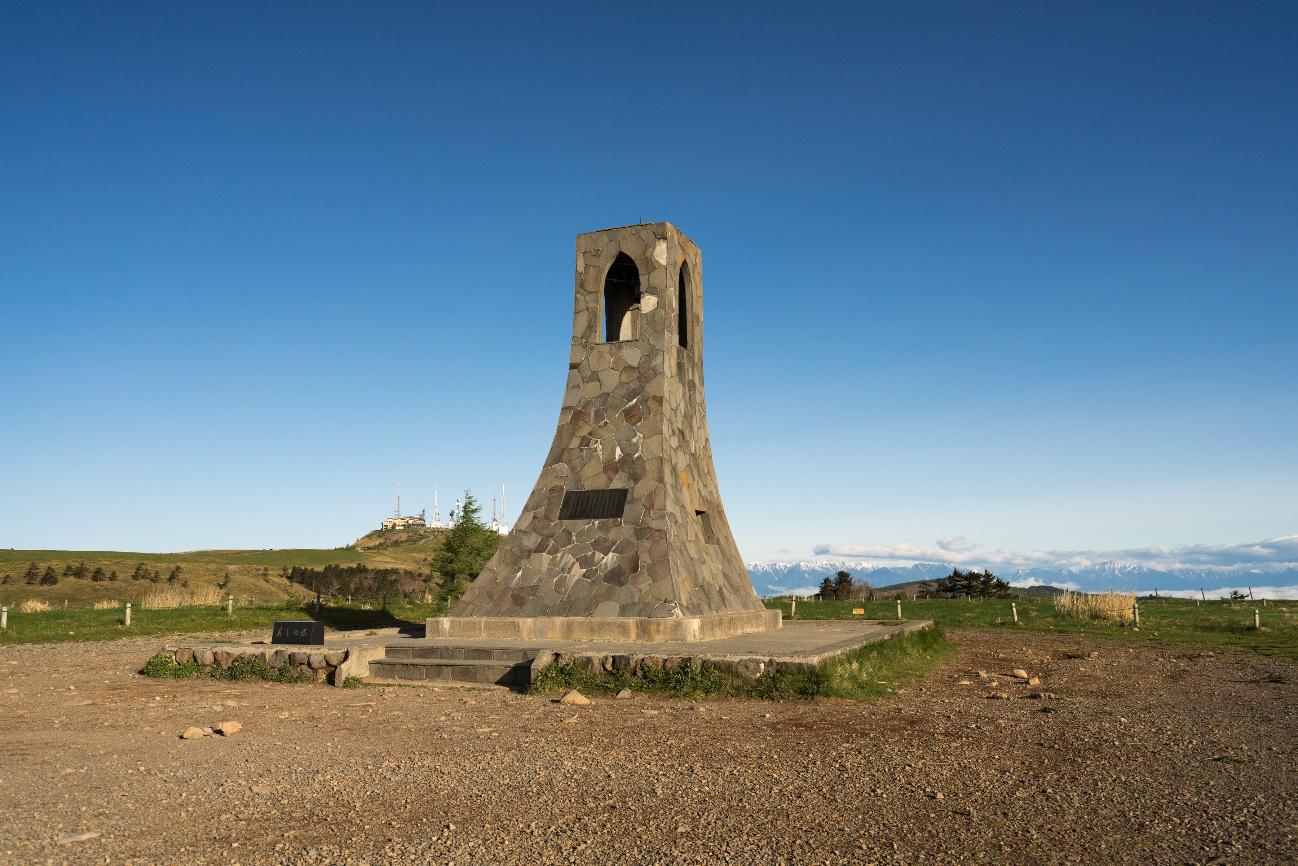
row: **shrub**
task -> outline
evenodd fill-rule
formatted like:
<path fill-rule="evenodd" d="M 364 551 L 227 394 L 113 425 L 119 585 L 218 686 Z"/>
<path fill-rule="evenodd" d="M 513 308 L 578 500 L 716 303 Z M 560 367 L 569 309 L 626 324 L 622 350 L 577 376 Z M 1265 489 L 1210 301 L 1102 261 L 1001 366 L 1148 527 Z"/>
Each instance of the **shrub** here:
<path fill-rule="evenodd" d="M 115 600 L 104 599 L 106 600 L 99 600 L 94 602 L 93 609 L 97 610 L 114 609 L 121 607 L 121 603 Z"/>
<path fill-rule="evenodd" d="M 34 599 L 26 599 L 19 603 L 17 607 L 18 611 L 24 613 L 31 613 L 44 612 L 50 610 L 50 604 L 44 600 Z"/>

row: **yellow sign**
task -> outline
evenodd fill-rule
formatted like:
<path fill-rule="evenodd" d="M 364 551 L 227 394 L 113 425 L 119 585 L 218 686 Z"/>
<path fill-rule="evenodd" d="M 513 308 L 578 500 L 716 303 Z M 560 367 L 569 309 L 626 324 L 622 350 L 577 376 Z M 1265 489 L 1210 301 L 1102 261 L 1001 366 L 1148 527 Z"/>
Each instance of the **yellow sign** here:
<path fill-rule="evenodd" d="M 866 609 L 862 608 L 854 608 L 851 612 L 855 615 L 864 615 Z"/>

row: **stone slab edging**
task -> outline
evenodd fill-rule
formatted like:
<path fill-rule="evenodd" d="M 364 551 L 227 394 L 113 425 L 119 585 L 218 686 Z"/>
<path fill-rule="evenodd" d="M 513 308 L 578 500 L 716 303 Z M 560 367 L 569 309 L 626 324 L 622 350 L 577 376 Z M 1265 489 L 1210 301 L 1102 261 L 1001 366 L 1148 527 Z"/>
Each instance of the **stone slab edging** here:
<path fill-rule="evenodd" d="M 495 616 L 435 617 L 426 620 L 426 638 L 490 638 L 516 640 L 675 642 L 693 643 L 781 628 L 782 612 L 778 610 L 756 610 L 687 617 L 501 617 Z"/>

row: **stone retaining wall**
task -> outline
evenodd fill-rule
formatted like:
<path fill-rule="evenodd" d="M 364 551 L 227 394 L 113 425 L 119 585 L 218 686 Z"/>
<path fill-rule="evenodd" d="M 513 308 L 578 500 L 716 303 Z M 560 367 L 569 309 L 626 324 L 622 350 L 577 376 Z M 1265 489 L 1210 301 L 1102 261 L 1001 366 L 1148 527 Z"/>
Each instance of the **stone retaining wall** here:
<path fill-rule="evenodd" d="M 765 659 L 757 657 L 720 657 L 708 655 L 692 656 L 661 656 L 657 655 L 543 652 L 531 663 L 530 680 L 535 682 L 544 668 L 551 664 L 574 664 L 580 669 L 595 675 L 610 674 L 616 671 L 624 671 L 629 677 L 642 678 L 647 670 L 673 670 L 691 663 L 696 667 L 707 665 L 720 671 L 754 679 L 778 673 L 810 672 L 816 668 L 816 662 L 784 659 Z"/>
<path fill-rule="evenodd" d="M 353 674 L 348 663 L 353 651 L 347 648 L 329 649 L 299 649 L 295 648 L 253 649 L 245 647 L 182 646 L 163 648 L 158 655 L 173 658 L 178 665 L 194 661 L 204 667 L 226 668 L 241 660 L 247 663 L 258 661 L 273 669 L 280 670 L 287 668 L 316 682 L 326 682 L 340 687 L 346 677 Z M 368 673 L 368 659 L 366 669 L 362 676 Z"/>

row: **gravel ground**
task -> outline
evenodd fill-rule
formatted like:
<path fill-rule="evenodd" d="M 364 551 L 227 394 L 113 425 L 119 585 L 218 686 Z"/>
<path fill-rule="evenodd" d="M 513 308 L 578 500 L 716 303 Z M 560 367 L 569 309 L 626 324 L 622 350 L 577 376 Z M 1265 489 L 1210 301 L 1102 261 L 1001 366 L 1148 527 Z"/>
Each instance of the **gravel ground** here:
<path fill-rule="evenodd" d="M 878 703 L 687 701 L 641 697 L 577 708 L 503 691 L 388 687 L 362 689 L 146 679 L 133 673 L 162 639 L 17 647 L 0 651 L 0 863 L 385 864 L 967 863 L 1290 863 L 1298 857 L 1298 666 L 1247 654 L 1125 644 L 1086 637 L 955 631 L 959 658 Z M 232 737 L 180 741 L 181 731 L 230 719 L 244 726 Z M 1045 700 L 1004 676 L 1016 666 L 1041 676 Z"/>

